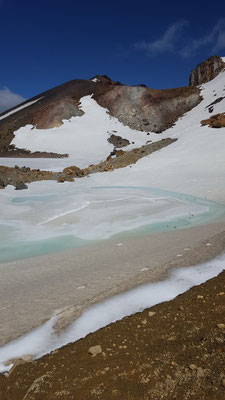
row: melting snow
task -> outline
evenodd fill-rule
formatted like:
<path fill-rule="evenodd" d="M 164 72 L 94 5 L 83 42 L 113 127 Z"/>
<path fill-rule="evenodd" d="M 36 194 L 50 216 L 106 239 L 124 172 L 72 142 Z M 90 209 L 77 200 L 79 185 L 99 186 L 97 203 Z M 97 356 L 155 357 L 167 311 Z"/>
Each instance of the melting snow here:
<path fill-rule="evenodd" d="M 67 343 L 76 341 L 101 328 L 126 316 L 142 311 L 142 310 L 165 301 L 169 301 L 194 286 L 200 284 L 217 275 L 225 269 L 225 253 L 212 261 L 192 267 L 184 268 L 175 270 L 166 280 L 141 286 L 124 293 L 115 296 L 101 303 L 95 305 L 86 310 L 82 315 L 63 332 L 59 335 L 55 334 L 54 327 L 57 317 L 57 313 L 45 324 L 16 340 L 0 348 L 0 372 L 8 370 L 12 367 L 12 364 L 6 367 L 4 364 L 9 360 L 30 354 L 37 358 L 67 344 Z"/>
<path fill-rule="evenodd" d="M 30 125 L 25 126 L 14 132 L 15 136 L 12 142 L 17 148 L 25 148 L 31 151 L 43 151 L 59 153 L 69 153 L 70 160 L 67 159 L 67 166 L 73 160 L 76 166 L 83 168 L 91 164 L 94 164 L 106 159 L 114 147 L 108 141 L 111 134 L 119 135 L 129 140 L 131 144 L 125 148 L 128 150 L 135 147 L 141 147 L 148 139 L 147 132 L 142 132 L 133 130 L 119 122 L 116 118 L 110 116 L 107 109 L 102 107 L 90 96 L 86 96 L 80 99 L 82 109 L 85 113 L 80 117 L 73 117 L 69 120 L 64 120 L 62 126 L 49 129 L 37 129 Z M 152 134 L 151 140 L 156 141 L 161 139 L 157 134 Z"/>

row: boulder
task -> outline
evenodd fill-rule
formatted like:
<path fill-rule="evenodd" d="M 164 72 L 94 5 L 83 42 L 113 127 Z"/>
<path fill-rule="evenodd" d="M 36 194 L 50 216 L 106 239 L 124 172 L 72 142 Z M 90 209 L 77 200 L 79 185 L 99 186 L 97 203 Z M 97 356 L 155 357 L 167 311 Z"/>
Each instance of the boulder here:
<path fill-rule="evenodd" d="M 65 168 L 63 171 L 64 174 L 69 175 L 80 177 L 84 176 L 83 175 L 83 171 L 79 168 L 75 166 L 72 166 Z"/>
<path fill-rule="evenodd" d="M 58 176 L 57 181 L 59 183 L 61 183 L 65 182 L 65 178 L 61 176 Z"/>
<path fill-rule="evenodd" d="M 24 182 L 20 182 L 15 185 L 15 190 L 21 190 L 28 189 L 28 187 Z"/>
<path fill-rule="evenodd" d="M 0 179 L 0 189 L 3 189 L 5 186 L 4 182 Z"/>
<path fill-rule="evenodd" d="M 114 145 L 115 148 L 121 148 L 129 145 L 130 144 L 129 140 L 126 139 L 114 134 L 112 134 L 108 140 L 109 143 Z"/>

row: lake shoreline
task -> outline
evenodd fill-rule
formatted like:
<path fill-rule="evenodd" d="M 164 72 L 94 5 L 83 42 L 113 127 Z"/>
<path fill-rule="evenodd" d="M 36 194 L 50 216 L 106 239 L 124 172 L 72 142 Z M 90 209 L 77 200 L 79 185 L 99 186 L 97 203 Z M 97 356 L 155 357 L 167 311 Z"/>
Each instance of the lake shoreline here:
<path fill-rule="evenodd" d="M 2 307 L 0 313 L 2 323 L 0 328 L 1 346 L 19 337 L 44 323 L 51 318 L 56 310 L 60 311 L 60 316 L 56 328 L 58 332 L 62 331 L 86 309 L 91 305 L 102 301 L 114 295 L 131 289 L 142 284 L 159 281 L 166 278 L 173 268 L 192 266 L 214 258 L 225 249 L 225 221 L 202 225 L 184 230 L 157 233 L 141 237 L 135 237 L 118 240 L 110 240 L 84 248 L 71 250 L 0 264 L 1 274 L 0 290 Z"/>

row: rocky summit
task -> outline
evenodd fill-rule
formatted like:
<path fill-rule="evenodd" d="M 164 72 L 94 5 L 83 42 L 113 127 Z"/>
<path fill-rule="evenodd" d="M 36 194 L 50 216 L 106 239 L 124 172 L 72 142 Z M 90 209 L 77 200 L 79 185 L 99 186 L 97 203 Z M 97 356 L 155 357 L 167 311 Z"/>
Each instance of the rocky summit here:
<path fill-rule="evenodd" d="M 207 82 L 213 79 L 221 72 L 225 69 L 225 64 L 223 60 L 218 56 L 211 56 L 205 61 L 196 66 L 191 73 L 189 79 L 189 85 L 195 87 Z"/>

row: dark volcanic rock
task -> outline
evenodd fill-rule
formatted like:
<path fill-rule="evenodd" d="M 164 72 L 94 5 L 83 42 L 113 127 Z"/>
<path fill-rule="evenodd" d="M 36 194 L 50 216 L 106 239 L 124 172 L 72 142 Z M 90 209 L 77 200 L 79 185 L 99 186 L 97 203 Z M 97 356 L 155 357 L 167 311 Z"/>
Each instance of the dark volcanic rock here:
<path fill-rule="evenodd" d="M 108 140 L 109 143 L 114 145 L 115 148 L 119 148 L 127 146 L 130 144 L 129 140 L 125 139 L 120 136 L 118 136 L 114 134 L 112 134 Z"/>
<path fill-rule="evenodd" d="M 222 59 L 218 56 L 212 56 L 205 61 L 196 66 L 191 73 L 189 79 L 189 85 L 192 86 L 197 86 L 207 82 L 215 78 L 221 71 L 225 69 L 225 64 Z"/>
<path fill-rule="evenodd" d="M 15 190 L 21 190 L 28 189 L 28 186 L 23 182 L 18 183 L 15 187 Z"/>
<path fill-rule="evenodd" d="M 123 85 L 118 81 L 113 81 L 106 75 L 97 75 L 92 78 L 91 77 L 91 81 L 95 80 L 96 82 L 109 85 Z"/>

